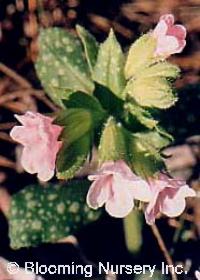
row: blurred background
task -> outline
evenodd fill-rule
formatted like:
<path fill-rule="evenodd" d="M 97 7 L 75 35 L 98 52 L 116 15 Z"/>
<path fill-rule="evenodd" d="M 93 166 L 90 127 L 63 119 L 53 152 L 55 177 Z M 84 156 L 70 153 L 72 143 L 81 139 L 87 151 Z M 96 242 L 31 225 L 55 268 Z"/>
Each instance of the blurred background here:
<path fill-rule="evenodd" d="M 166 163 L 174 173 L 186 179 L 199 195 L 200 191 L 199 177 L 200 171 L 200 0 L 132 0 L 127 1 L 117 0 L 27 0 L 0 0 L 0 7 L 0 185 L 6 187 L 11 194 L 36 181 L 35 177 L 23 172 L 18 160 L 20 148 L 15 145 L 9 136 L 9 132 L 15 123 L 13 113 L 23 113 L 30 110 L 46 113 L 54 111 L 58 109 L 45 94 L 35 73 L 34 66 L 38 51 L 37 46 L 37 36 L 41 27 L 60 26 L 75 33 L 74 28 L 77 23 L 89 30 L 100 42 L 105 39 L 111 27 L 115 30 L 118 39 L 125 50 L 141 34 L 153 28 L 162 14 L 173 13 L 177 22 L 183 24 L 188 31 L 187 40 L 187 45 L 182 54 L 170 58 L 171 62 L 179 65 L 182 71 L 182 76 L 176 83 L 179 99 L 175 107 L 164 112 L 162 116 L 163 126 L 174 136 L 175 140 L 173 147 L 169 147 L 165 153 L 174 156 L 167 159 Z M 85 256 L 94 263 L 100 261 L 109 261 L 113 263 L 159 264 L 163 258 L 148 226 L 143 226 L 142 246 L 140 252 L 134 255 L 130 254 L 126 248 L 123 230 L 122 221 L 105 216 L 97 222 L 83 229 L 78 235 L 81 249 L 84 253 L 84 258 L 80 251 L 64 245 L 46 245 L 30 250 L 24 249 L 13 252 L 9 247 L 6 219 L 0 213 L 0 254 L 8 258 L 22 259 L 28 256 L 50 260 L 60 256 L 67 259 L 80 258 L 85 263 Z M 190 203 L 186 213 L 177 219 L 161 219 L 158 223 L 164 239 L 176 263 L 182 263 L 189 271 L 188 275 L 184 275 L 181 279 L 194 279 L 194 270 L 200 266 L 200 194 L 197 198 Z M 120 278 L 128 279 L 127 275 Z"/>

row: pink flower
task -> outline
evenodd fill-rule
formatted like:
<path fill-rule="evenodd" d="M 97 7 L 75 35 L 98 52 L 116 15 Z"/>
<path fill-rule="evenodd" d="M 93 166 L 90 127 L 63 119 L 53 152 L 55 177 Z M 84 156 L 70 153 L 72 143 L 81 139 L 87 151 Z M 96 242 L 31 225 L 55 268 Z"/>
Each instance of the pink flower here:
<path fill-rule="evenodd" d="M 28 112 L 24 115 L 14 115 L 23 126 L 16 126 L 11 130 L 10 134 L 13 139 L 18 142 L 24 146 L 22 154 L 21 161 L 22 165 L 26 171 L 32 174 L 38 173 L 38 178 L 43 181 L 47 181 L 53 177 L 55 170 L 55 166 L 56 156 L 61 146 L 61 142 L 58 141 L 58 137 L 61 132 L 62 128 L 60 126 L 52 124 L 53 119 L 49 117 L 43 116 L 42 114 L 30 112 Z"/>
<path fill-rule="evenodd" d="M 197 280 L 200 280 L 200 272 L 199 271 L 195 271 L 195 276 Z"/>
<path fill-rule="evenodd" d="M 186 44 L 186 39 L 185 41 L 186 35 L 186 30 L 184 26 L 182 25 L 174 25 L 174 16 L 171 14 L 168 14 L 161 16 L 157 25 L 151 34 L 156 38 L 157 42 L 157 47 L 155 53 L 156 56 L 160 56 L 165 58 L 175 53 L 179 53 L 182 51 Z"/>
<path fill-rule="evenodd" d="M 118 160 L 120 161 L 112 162 L 112 161 L 104 163 L 97 173 L 89 176 L 89 180 L 94 181 L 91 186 L 88 193 L 87 198 L 87 202 L 90 207 L 94 209 L 101 207 L 105 204 L 105 209 L 111 216 L 120 218 L 124 217 L 130 213 L 134 206 L 134 199 L 140 200 L 145 202 L 149 201 L 150 197 L 150 192 L 148 187 L 148 183 L 137 176 L 130 169 L 123 160 Z"/>
<path fill-rule="evenodd" d="M 160 173 L 157 179 L 149 179 L 149 185 L 152 196 L 150 201 L 145 211 L 145 217 L 148 224 L 154 224 L 156 216 L 160 213 L 162 213 L 169 217 L 175 217 L 180 215 L 184 210 L 186 205 L 185 198 L 188 197 L 193 197 L 196 195 L 194 190 L 190 188 L 184 181 L 170 178 L 165 174 Z"/>

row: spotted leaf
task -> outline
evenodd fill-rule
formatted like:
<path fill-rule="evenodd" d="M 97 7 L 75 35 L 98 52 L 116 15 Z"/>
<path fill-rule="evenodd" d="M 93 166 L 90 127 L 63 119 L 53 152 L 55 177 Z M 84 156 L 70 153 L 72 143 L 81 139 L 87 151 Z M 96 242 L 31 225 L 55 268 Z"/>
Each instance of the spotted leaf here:
<path fill-rule="evenodd" d="M 54 101 L 60 105 L 62 104 L 61 99 L 67 99 L 70 92 L 81 91 L 89 94 L 93 93 L 94 85 L 90 77 L 90 73 L 81 43 L 75 36 L 64 30 L 59 28 L 48 28 L 40 32 L 39 41 L 39 55 L 35 67 L 42 84 L 46 91 Z"/>
<path fill-rule="evenodd" d="M 113 31 L 114 30 L 111 30 L 109 35 L 105 42 L 102 44 L 100 46 L 98 54 L 97 63 L 96 63 L 93 76 L 95 81 L 104 86 L 109 88 L 113 93 L 119 96 L 121 96 L 121 94 L 124 88 L 125 84 L 125 79 L 123 71 L 124 67 L 124 55 L 118 42 Z"/>
<path fill-rule="evenodd" d="M 86 29 L 79 25 L 77 25 L 76 28 L 76 30 L 80 39 L 82 42 L 84 49 L 86 57 L 89 67 L 91 74 L 93 73 L 93 69 L 96 63 L 98 51 L 99 46 L 96 40 Z"/>
<path fill-rule="evenodd" d="M 14 249 L 18 249 L 24 247 L 38 246 L 42 243 L 55 243 L 64 238 L 70 235 L 76 234 L 83 226 L 96 220 L 100 217 L 101 211 L 95 211 L 89 208 L 85 202 L 88 189 L 90 184 L 86 181 L 80 180 L 82 181 L 72 181 L 64 185 L 58 185 L 49 184 L 45 186 L 35 185 L 31 185 L 12 196 L 10 213 L 8 218 L 9 224 L 9 234 L 11 242 L 11 247 Z"/>

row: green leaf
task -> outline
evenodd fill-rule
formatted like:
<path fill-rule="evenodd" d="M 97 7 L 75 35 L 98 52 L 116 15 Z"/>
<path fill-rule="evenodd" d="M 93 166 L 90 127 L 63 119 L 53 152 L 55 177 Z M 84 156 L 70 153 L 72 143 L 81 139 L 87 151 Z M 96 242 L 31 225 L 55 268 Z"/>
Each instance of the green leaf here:
<path fill-rule="evenodd" d="M 80 92 L 76 92 L 76 93 L 71 94 L 67 100 L 63 100 L 63 102 L 66 108 L 82 108 L 91 111 L 93 115 L 94 121 L 95 122 L 97 122 L 100 118 L 100 120 L 104 117 L 106 113 L 102 106 L 101 105 L 98 99 L 93 96 Z"/>
<path fill-rule="evenodd" d="M 133 135 L 129 135 L 129 142 L 128 146 L 129 152 L 129 161 L 132 166 L 132 167 L 136 173 L 144 178 L 146 178 L 153 175 L 165 167 L 163 160 L 163 159 L 160 154 L 160 150 L 169 144 L 170 140 L 160 135 L 155 131 L 152 132 L 141 133 L 137 133 Z"/>
<path fill-rule="evenodd" d="M 60 139 L 64 141 L 66 146 L 67 145 L 71 145 L 74 141 L 76 141 L 85 134 L 92 130 L 95 126 L 95 124 L 91 112 L 87 110 L 77 108 L 79 109 L 69 109 L 59 112 L 58 116 L 54 122 L 59 125 L 63 126 L 63 130 L 60 136 Z"/>
<path fill-rule="evenodd" d="M 90 94 L 94 91 L 94 85 L 90 77 L 90 73 L 88 65 L 83 53 L 83 49 L 78 39 L 73 35 L 60 28 L 49 28 L 41 31 L 39 38 L 39 55 L 37 61 L 35 65 L 37 73 L 45 90 L 54 101 L 60 105 L 62 105 L 61 99 L 67 99 L 70 92 L 81 91 Z"/>
<path fill-rule="evenodd" d="M 168 139 L 169 143 L 174 141 L 174 140 L 173 136 L 168 133 L 167 133 L 165 129 L 159 126 L 156 126 L 155 129 L 161 136 L 167 139 Z"/>
<path fill-rule="evenodd" d="M 144 178 L 147 178 L 153 176 L 153 175 L 164 167 L 164 165 L 163 161 L 161 157 L 159 158 L 147 153 L 147 152 L 140 148 L 140 144 L 138 138 L 133 137 L 130 141 L 129 144 L 129 163 L 131 164 L 132 168 L 136 173 L 138 175 Z"/>
<path fill-rule="evenodd" d="M 57 171 L 57 177 L 60 179 L 68 179 L 73 178 L 76 173 L 82 166 L 86 160 L 90 152 L 91 146 L 91 135 L 90 131 L 79 138 L 75 141 L 73 141 L 70 145 L 66 142 L 67 143 L 64 142 L 63 146 L 59 152 L 57 159 L 57 165 L 56 163 Z"/>
<path fill-rule="evenodd" d="M 126 103 L 125 106 L 125 110 L 129 111 L 133 117 L 134 116 L 141 124 L 150 129 L 152 129 L 156 127 L 158 123 L 158 121 L 154 119 L 150 113 L 146 110 L 139 106 L 135 103 L 131 102 L 133 103 Z"/>
<path fill-rule="evenodd" d="M 68 100 L 64 101 L 64 105 L 67 106 L 66 110 L 59 112 L 54 122 L 59 125 L 63 126 L 63 130 L 60 138 L 63 142 L 63 146 L 60 151 L 58 157 L 57 164 L 58 172 L 57 174 L 58 178 L 66 178 L 64 179 L 72 178 L 75 174 L 80 168 L 89 155 L 92 144 L 91 140 L 93 136 L 94 132 L 103 122 L 107 115 L 96 98 L 88 95 L 84 93 L 79 92 L 71 95 Z"/>
<path fill-rule="evenodd" d="M 141 150 L 145 151 L 150 154 L 157 156 L 157 155 L 160 151 L 162 149 L 171 143 L 168 137 L 165 137 L 161 135 L 156 131 L 149 131 L 151 132 L 135 133 L 134 135 L 138 140 L 138 144 Z"/>
<path fill-rule="evenodd" d="M 79 37 L 82 42 L 84 49 L 86 57 L 89 67 L 91 74 L 93 74 L 93 69 L 95 65 L 97 58 L 98 50 L 99 46 L 96 40 L 86 29 L 79 25 L 77 25 L 76 28 L 77 33 Z"/>
<path fill-rule="evenodd" d="M 126 140 L 121 123 L 116 123 L 116 122 L 113 117 L 110 117 L 107 121 L 104 127 L 101 137 L 99 147 L 99 162 L 101 163 L 107 161 L 115 161 L 121 159 L 125 159 L 126 157 Z"/>
<path fill-rule="evenodd" d="M 106 110 L 110 115 L 114 115 L 116 117 L 120 119 L 120 118 L 124 112 L 123 105 L 124 107 L 124 101 L 118 97 L 107 88 L 101 85 L 97 84 L 96 84 L 95 88 L 94 95 L 99 101 L 104 110 Z"/>
<path fill-rule="evenodd" d="M 147 67 L 155 62 L 154 53 L 154 52 L 156 48 L 156 40 L 149 34 L 145 34 L 133 43 L 129 50 L 125 67 L 125 75 L 126 79 L 128 79 L 134 76 L 135 76 L 143 71 L 143 69 Z"/>
<path fill-rule="evenodd" d="M 101 210 L 95 211 L 89 208 L 86 203 L 86 196 L 91 182 L 84 180 L 75 180 L 77 181 L 72 181 L 64 185 L 58 185 L 48 184 L 44 186 L 38 185 L 30 185 L 12 196 L 11 202 L 10 213 L 8 218 L 9 226 L 9 235 L 12 249 L 17 249 L 25 247 L 37 246 L 43 243 L 55 243 L 62 239 L 75 234 L 85 225 L 95 221 L 101 216 Z"/>
<path fill-rule="evenodd" d="M 119 96 L 121 96 L 121 94 L 124 88 L 125 84 L 125 79 L 123 71 L 124 67 L 124 55 L 118 42 L 113 31 L 114 30 L 111 30 L 109 35 L 105 42 L 100 45 L 96 66 L 95 64 L 94 74 L 93 76 L 95 81 L 102 85 L 109 88 L 113 93 Z"/>
<path fill-rule="evenodd" d="M 127 84 L 127 86 L 125 90 L 128 94 L 130 96 L 140 105 L 144 107 L 149 107 L 153 108 L 166 109 L 172 106 L 177 100 L 171 87 L 169 82 L 166 79 L 157 77 L 146 78 L 146 77 L 142 78 L 143 77 L 136 79 L 137 80 L 131 79 Z"/>

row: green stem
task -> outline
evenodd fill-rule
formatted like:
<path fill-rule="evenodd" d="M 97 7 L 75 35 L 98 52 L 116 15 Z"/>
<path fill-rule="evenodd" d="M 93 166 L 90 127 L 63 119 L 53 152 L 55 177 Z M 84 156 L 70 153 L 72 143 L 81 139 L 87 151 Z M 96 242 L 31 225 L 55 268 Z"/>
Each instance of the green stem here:
<path fill-rule="evenodd" d="M 123 221 L 124 225 L 124 230 L 126 245 L 129 252 L 133 255 L 137 255 L 140 251 L 142 244 L 142 214 L 141 212 L 137 210 L 133 210 Z"/>

